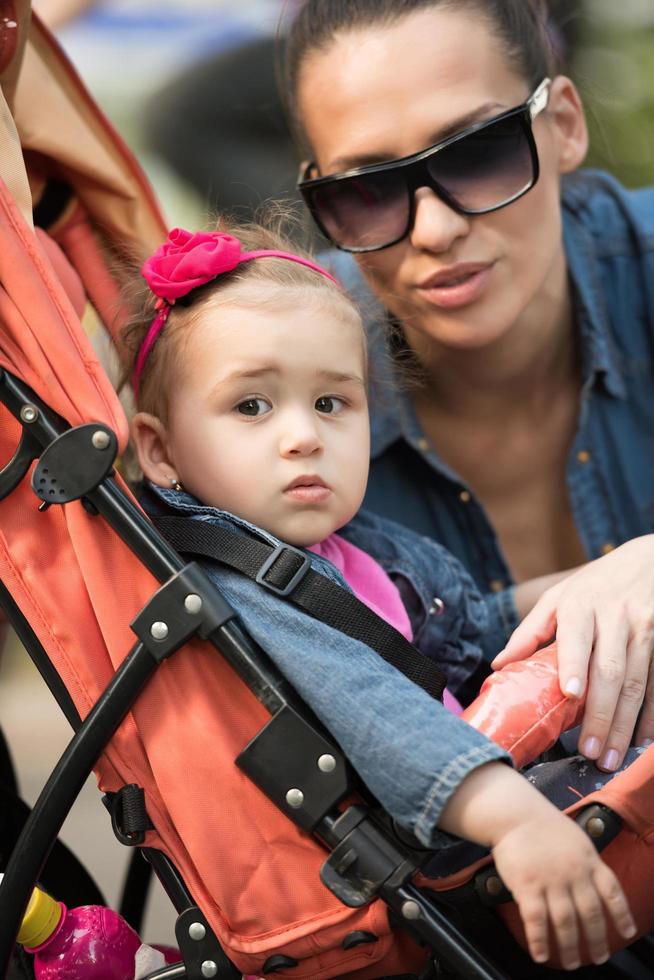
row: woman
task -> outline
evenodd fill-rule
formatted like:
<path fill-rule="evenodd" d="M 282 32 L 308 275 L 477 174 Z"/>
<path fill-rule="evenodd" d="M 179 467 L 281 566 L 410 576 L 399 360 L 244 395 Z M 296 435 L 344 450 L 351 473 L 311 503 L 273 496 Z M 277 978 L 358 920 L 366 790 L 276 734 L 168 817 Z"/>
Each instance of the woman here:
<path fill-rule="evenodd" d="M 358 272 L 344 253 L 336 269 L 360 297 L 371 289 L 378 303 L 371 315 L 371 347 L 382 382 L 373 413 L 373 457 L 368 506 L 439 539 L 465 563 L 490 600 L 496 626 L 486 643 L 491 657 L 501 650 L 514 628 L 523 621 L 497 663 L 526 656 L 557 632 L 562 690 L 576 697 L 589 690 L 579 749 L 609 771 L 619 765 L 632 735 L 642 744 L 654 739 L 654 677 L 647 687 L 654 637 L 654 538 L 652 531 L 654 424 L 651 348 L 654 324 L 654 193 L 625 191 L 607 175 L 572 176 L 587 151 L 587 132 L 579 96 L 571 80 L 554 72 L 541 4 L 527 0 L 308 0 L 291 31 L 287 49 L 289 100 L 308 155 L 299 189 L 325 235 L 344 252 L 354 252 Z M 392 338 L 390 364 L 380 351 L 380 332 Z M 408 363 L 413 381 L 397 383 Z"/>

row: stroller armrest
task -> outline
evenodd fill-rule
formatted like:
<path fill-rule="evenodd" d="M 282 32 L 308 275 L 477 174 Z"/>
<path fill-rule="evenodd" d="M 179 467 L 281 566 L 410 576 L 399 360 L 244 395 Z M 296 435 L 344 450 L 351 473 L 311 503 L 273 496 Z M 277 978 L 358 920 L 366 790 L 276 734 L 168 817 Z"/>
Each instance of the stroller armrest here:
<path fill-rule="evenodd" d="M 560 689 L 557 668 L 556 644 L 552 644 L 524 661 L 510 664 L 486 679 L 477 698 L 464 710 L 462 717 L 471 725 L 510 752 L 517 768 L 521 768 L 553 745 L 561 733 L 575 726 L 583 713 L 584 701 L 565 697 Z"/>

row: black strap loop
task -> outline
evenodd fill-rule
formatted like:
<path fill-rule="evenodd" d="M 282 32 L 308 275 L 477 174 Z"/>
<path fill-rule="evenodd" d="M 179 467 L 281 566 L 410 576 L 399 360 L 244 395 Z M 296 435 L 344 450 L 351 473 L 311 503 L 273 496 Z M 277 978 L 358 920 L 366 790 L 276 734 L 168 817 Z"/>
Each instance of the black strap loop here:
<path fill-rule="evenodd" d="M 237 570 L 302 609 L 315 618 L 372 648 L 385 660 L 436 699 L 441 700 L 445 684 L 445 676 L 436 663 L 423 654 L 353 594 L 311 568 L 310 561 L 304 553 L 285 544 L 274 547 L 260 539 L 211 523 L 178 516 L 153 516 L 155 526 L 174 548 L 182 554 L 205 557 Z"/>
<path fill-rule="evenodd" d="M 115 793 L 107 793 L 102 799 L 110 813 L 112 828 L 118 841 L 127 846 L 138 846 L 144 843 L 146 832 L 154 827 L 146 813 L 144 791 L 138 784 L 127 784 Z"/>

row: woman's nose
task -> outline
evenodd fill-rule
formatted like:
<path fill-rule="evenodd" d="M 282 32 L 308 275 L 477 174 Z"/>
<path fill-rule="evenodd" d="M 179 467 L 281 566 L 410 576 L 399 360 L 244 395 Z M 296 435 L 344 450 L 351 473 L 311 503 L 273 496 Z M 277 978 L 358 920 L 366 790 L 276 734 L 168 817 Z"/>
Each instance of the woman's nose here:
<path fill-rule="evenodd" d="M 289 421 L 280 439 L 280 454 L 285 457 L 292 456 L 311 456 L 322 448 L 322 442 L 318 428 L 317 421 L 303 413 L 295 413 Z"/>
<path fill-rule="evenodd" d="M 434 191 L 426 187 L 415 190 L 414 220 L 410 235 L 411 244 L 417 249 L 440 253 L 447 252 L 458 238 L 465 237 L 470 231 L 470 218 L 455 211 L 439 198 Z"/>

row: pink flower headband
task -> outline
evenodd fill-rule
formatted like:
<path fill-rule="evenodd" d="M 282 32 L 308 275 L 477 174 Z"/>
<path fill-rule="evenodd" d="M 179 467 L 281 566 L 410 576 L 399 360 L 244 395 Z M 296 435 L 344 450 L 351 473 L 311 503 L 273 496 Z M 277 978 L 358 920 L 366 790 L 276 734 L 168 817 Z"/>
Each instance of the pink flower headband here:
<path fill-rule="evenodd" d="M 171 309 L 177 299 L 188 294 L 194 289 L 209 282 L 221 274 L 232 271 L 242 262 L 265 257 L 286 259 L 305 266 L 323 275 L 339 286 L 337 280 L 329 273 L 314 262 L 292 253 L 276 250 L 262 250 L 242 252 L 240 241 L 231 235 L 219 232 L 189 232 L 179 227 L 170 231 L 167 239 L 143 265 L 141 272 L 151 290 L 158 298 L 155 306 L 157 312 L 142 342 L 137 355 L 132 380 L 134 395 L 138 393 L 139 383 L 148 357 L 165 324 Z"/>

